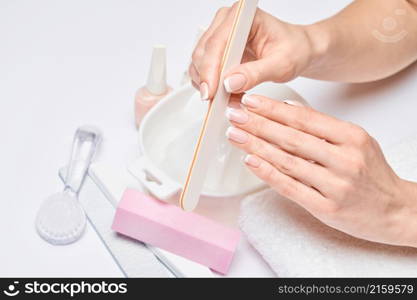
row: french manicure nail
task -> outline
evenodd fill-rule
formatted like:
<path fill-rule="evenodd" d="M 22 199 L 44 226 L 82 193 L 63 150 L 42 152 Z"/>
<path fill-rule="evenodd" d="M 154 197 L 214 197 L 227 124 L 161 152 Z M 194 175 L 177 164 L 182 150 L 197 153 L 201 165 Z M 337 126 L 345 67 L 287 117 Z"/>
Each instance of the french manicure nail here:
<path fill-rule="evenodd" d="M 231 140 L 237 143 L 242 144 L 246 143 L 248 140 L 248 134 L 242 130 L 239 129 L 234 127 L 229 127 L 226 132 L 226 137 Z"/>
<path fill-rule="evenodd" d="M 289 100 L 284 100 L 283 102 L 289 105 L 297 106 L 301 107 L 305 106 L 304 105 L 297 101 Z"/>
<path fill-rule="evenodd" d="M 244 124 L 248 122 L 249 118 L 248 114 L 243 111 L 244 110 L 228 107 L 226 111 L 226 116 L 228 120 L 241 124 Z"/>
<path fill-rule="evenodd" d="M 246 164 L 247 164 L 252 167 L 256 168 L 260 166 L 261 162 L 258 157 L 249 154 L 249 155 L 246 156 L 244 160 Z"/>
<path fill-rule="evenodd" d="M 200 94 L 201 100 L 205 101 L 208 100 L 209 94 L 208 88 L 208 84 L 205 82 L 204 82 L 200 84 Z"/>
<path fill-rule="evenodd" d="M 229 101 L 228 106 L 228 107 L 237 109 L 241 109 L 244 108 L 242 104 L 240 102 L 236 101 Z"/>
<path fill-rule="evenodd" d="M 256 108 L 260 106 L 260 100 L 257 98 L 253 96 L 248 96 L 250 95 L 245 94 L 242 98 L 241 100 L 242 104 L 251 108 Z"/>
<path fill-rule="evenodd" d="M 224 80 L 224 86 L 227 92 L 232 93 L 232 92 L 236 92 L 240 90 L 246 85 L 247 81 L 246 77 L 243 74 L 237 73 L 238 74 L 234 74 L 228 77 Z"/>

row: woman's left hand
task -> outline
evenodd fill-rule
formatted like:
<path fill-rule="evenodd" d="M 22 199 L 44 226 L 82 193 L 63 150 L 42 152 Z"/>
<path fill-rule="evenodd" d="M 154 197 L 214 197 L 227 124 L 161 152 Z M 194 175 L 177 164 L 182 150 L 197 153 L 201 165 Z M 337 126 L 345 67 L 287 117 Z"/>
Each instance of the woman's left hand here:
<path fill-rule="evenodd" d="M 256 95 L 245 95 L 242 99 L 242 108 L 228 108 L 227 115 L 233 126 L 228 129 L 227 135 L 232 144 L 248 153 L 245 162 L 253 173 L 268 184 L 283 196 L 299 204 L 327 225 L 359 238 L 384 243 L 417 247 L 417 184 L 400 179 L 387 163 L 377 142 L 363 129 L 353 124 L 336 119 L 295 102 L 284 103 Z"/>

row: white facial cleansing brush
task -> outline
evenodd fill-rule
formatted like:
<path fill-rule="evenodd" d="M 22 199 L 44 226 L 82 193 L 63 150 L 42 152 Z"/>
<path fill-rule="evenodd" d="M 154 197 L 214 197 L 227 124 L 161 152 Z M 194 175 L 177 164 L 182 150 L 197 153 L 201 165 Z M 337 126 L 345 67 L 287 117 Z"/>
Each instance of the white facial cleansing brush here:
<path fill-rule="evenodd" d="M 52 195 L 45 200 L 40 209 L 37 215 L 36 222 L 36 227 L 40 236 L 51 244 L 60 245 L 68 244 L 74 242 L 80 238 L 84 231 L 86 223 L 86 215 L 78 200 L 77 195 L 81 186 L 98 145 L 101 139 L 101 135 L 98 130 L 90 127 L 80 127 L 76 132 L 74 139 L 71 157 L 65 182 L 65 188 L 62 192 Z"/>

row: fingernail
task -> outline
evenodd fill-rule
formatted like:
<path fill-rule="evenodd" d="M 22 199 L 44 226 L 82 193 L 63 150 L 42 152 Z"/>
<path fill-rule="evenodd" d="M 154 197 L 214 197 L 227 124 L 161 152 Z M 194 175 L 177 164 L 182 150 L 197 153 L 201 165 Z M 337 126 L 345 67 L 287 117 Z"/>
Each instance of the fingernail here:
<path fill-rule="evenodd" d="M 247 121 L 248 123 L 249 118 L 248 114 L 243 111 L 244 110 L 228 107 L 226 111 L 226 116 L 228 120 L 241 124 L 245 124 Z"/>
<path fill-rule="evenodd" d="M 239 74 L 234 74 L 228 77 L 224 80 L 224 86 L 227 92 L 232 93 L 240 90 L 246 85 L 247 81 L 246 77 L 242 74 L 238 73 Z"/>
<path fill-rule="evenodd" d="M 301 107 L 305 106 L 304 105 L 297 101 L 289 100 L 284 100 L 283 102 L 289 105 L 297 106 Z"/>
<path fill-rule="evenodd" d="M 241 103 L 237 101 L 229 101 L 228 106 L 229 107 L 237 109 L 242 109 L 243 107 Z"/>
<path fill-rule="evenodd" d="M 256 108 L 260 106 L 260 100 L 255 97 L 245 94 L 242 98 L 241 100 L 242 104 L 246 105 L 247 106 L 252 108 Z"/>
<path fill-rule="evenodd" d="M 209 94 L 208 88 L 208 84 L 205 82 L 204 82 L 200 84 L 200 94 L 201 100 L 205 101 L 208 100 Z"/>
<path fill-rule="evenodd" d="M 261 162 L 259 158 L 253 155 L 247 155 L 244 160 L 246 164 L 252 167 L 256 168 L 260 166 Z"/>
<path fill-rule="evenodd" d="M 243 144 L 247 142 L 249 137 L 248 138 L 248 134 L 242 130 L 239 129 L 234 127 L 229 127 L 226 132 L 226 137 L 231 140 L 237 143 Z"/>

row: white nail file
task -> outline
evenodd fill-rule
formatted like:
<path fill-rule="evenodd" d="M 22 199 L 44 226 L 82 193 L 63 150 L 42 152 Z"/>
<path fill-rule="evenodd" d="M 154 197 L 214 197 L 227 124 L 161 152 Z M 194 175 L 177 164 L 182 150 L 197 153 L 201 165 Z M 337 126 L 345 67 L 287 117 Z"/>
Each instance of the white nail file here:
<path fill-rule="evenodd" d="M 210 103 L 203 123 L 186 179 L 179 201 L 183 210 L 191 211 L 197 206 L 206 176 L 209 166 L 217 145 L 220 136 L 225 134 L 221 130 L 225 121 L 225 111 L 229 101 L 230 95 L 225 89 L 222 83 L 224 79 L 224 75 L 232 68 L 240 64 L 241 62 L 250 31 L 257 8 L 258 0 L 240 0 L 237 9 L 233 24 L 225 50 L 221 66 L 220 83 L 217 91 L 213 99 Z"/>

